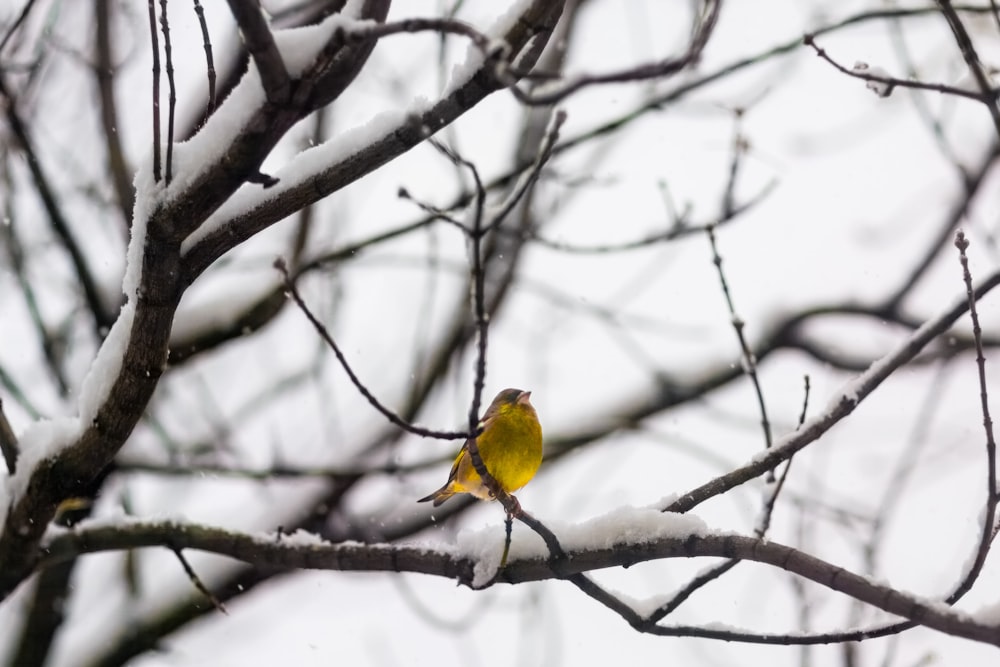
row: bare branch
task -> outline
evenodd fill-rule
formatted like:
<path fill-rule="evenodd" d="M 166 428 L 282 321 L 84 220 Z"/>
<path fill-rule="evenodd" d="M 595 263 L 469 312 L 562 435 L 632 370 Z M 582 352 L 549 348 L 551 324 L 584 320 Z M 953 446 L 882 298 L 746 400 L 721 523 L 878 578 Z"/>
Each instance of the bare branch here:
<path fill-rule="evenodd" d="M 997 91 L 988 88 L 986 93 L 971 91 L 958 87 L 935 83 L 929 83 L 907 79 L 902 79 L 881 74 L 879 70 L 871 71 L 866 67 L 856 66 L 852 68 L 847 68 L 836 61 L 823 49 L 815 42 L 814 35 L 806 35 L 803 39 L 803 43 L 813 48 L 818 56 L 829 63 L 843 74 L 865 81 L 886 85 L 885 92 L 879 96 L 886 97 L 890 94 L 892 89 L 898 87 L 937 92 L 987 103 L 989 99 L 995 98 Z"/>
<path fill-rule="evenodd" d="M 0 95 L 6 102 L 5 106 L 7 121 L 24 155 L 31 174 L 35 188 L 42 202 L 50 225 L 66 251 L 74 268 L 97 331 L 108 328 L 114 320 L 113 314 L 104 303 L 99 287 L 84 252 L 71 230 L 71 224 L 65 213 L 57 195 L 58 190 L 53 186 L 51 179 L 43 167 L 32 138 L 18 110 L 17 100 L 8 87 L 3 75 L 0 72 Z"/>
<path fill-rule="evenodd" d="M 207 23 L 205 18 L 204 9 L 199 0 L 194 0 L 194 9 L 198 18 L 203 40 L 203 44 L 206 57 L 206 69 L 208 84 L 208 98 L 206 106 L 206 111 L 207 115 L 211 115 L 214 111 L 216 106 L 216 73 L 212 45 L 210 39 Z"/>
<path fill-rule="evenodd" d="M 36 0 L 27 0 L 23 6 L 17 18 L 10 25 L 6 33 L 0 41 L 0 53 L 7 45 L 13 36 L 20 28 L 24 23 L 29 15 L 36 5 Z"/>
<path fill-rule="evenodd" d="M 975 344 L 980 396 L 980 407 L 983 419 L 986 455 L 986 497 L 984 510 L 981 517 L 981 536 L 975 558 L 962 582 L 956 590 L 956 595 L 962 595 L 970 589 L 980 573 L 987 557 L 994 537 L 998 502 L 996 473 L 997 455 L 992 420 L 990 415 L 985 364 L 982 342 L 982 330 L 976 305 L 977 299 L 966 253 L 969 243 L 963 231 L 959 229 L 955 239 L 955 245 L 958 250 L 966 291 L 967 301 Z"/>
<path fill-rule="evenodd" d="M 468 432 L 437 431 L 423 428 L 409 423 L 381 403 L 361 381 L 350 366 L 339 347 L 326 328 L 309 309 L 304 302 L 289 274 L 287 267 L 282 259 L 278 258 L 274 264 L 276 269 L 282 273 L 285 287 L 288 293 L 319 334 L 331 349 L 357 389 L 375 409 L 388 419 L 391 423 L 406 431 L 420 436 L 441 439 L 466 439 L 470 436 Z"/>
<path fill-rule="evenodd" d="M 991 117 L 999 139 L 1000 137 L 1000 108 L 994 88 L 986 74 L 975 48 L 962 20 L 950 0 L 936 0 L 953 34 L 964 59 L 979 89 L 981 96 L 981 101 L 986 105 Z"/>
<path fill-rule="evenodd" d="M 709 226 L 707 232 L 712 252 L 712 260 L 717 272 L 722 290 L 729 312 L 731 325 L 736 334 L 740 347 L 741 356 L 745 372 L 752 382 L 757 399 L 766 450 L 772 447 L 772 431 L 768 416 L 763 392 L 757 372 L 757 360 L 745 336 L 745 322 L 737 314 L 732 296 L 723 268 L 723 261 L 718 249 L 714 228 Z M 773 469 L 768 471 L 769 481 L 773 481 Z"/>
<path fill-rule="evenodd" d="M 9 475 L 13 475 L 16 471 L 16 465 L 18 454 L 18 448 L 17 439 L 12 429 L 4 411 L 2 398 L 0 398 L 0 451 L 6 464 Z"/>
<path fill-rule="evenodd" d="M 155 182 L 160 182 L 162 177 L 161 161 L 160 98 L 160 80 L 159 45 L 156 20 L 155 0 L 148 0 L 148 10 L 151 46 L 152 50 L 152 106 L 153 162 L 153 177 Z"/>
<path fill-rule="evenodd" d="M 113 184 L 122 220 L 126 229 L 131 227 L 135 196 L 132 184 L 132 167 L 127 163 L 122 146 L 118 129 L 120 121 L 114 93 L 114 81 L 116 65 L 113 60 L 113 40 L 111 27 L 112 21 L 111 13 L 112 3 L 108 0 L 95 0 L 94 6 L 96 26 L 94 76 L 97 86 L 103 135 L 108 161 L 108 171 Z"/>
<path fill-rule="evenodd" d="M 849 393 L 845 390 L 830 410 L 810 420 L 800 429 L 782 438 L 765 454 L 756 458 L 753 462 L 713 480 L 683 495 L 665 507 L 664 511 L 685 513 L 702 502 L 765 473 L 814 441 L 849 414 L 894 371 L 909 361 L 937 336 L 947 331 L 968 308 L 968 301 L 963 301 L 956 304 L 937 317 L 927 322 L 894 351 L 876 362 L 852 383 Z M 1000 283 L 1000 271 L 988 277 L 974 292 L 975 299 L 980 299 Z"/>
<path fill-rule="evenodd" d="M 204 584 L 188 561 L 184 556 L 181 548 L 172 548 L 172 550 L 181 564 L 193 586 L 208 599 L 217 610 L 224 614 L 228 615 L 228 611 L 223 604 Z"/>
<path fill-rule="evenodd" d="M 176 89 L 174 77 L 173 59 L 167 9 L 167 0 L 160 0 L 161 4 L 160 24 L 163 36 L 164 48 L 165 69 L 168 83 L 168 123 L 165 162 L 164 166 L 165 184 L 169 186 L 172 180 L 172 171 L 174 136 L 174 125 L 176 105 Z"/>
<path fill-rule="evenodd" d="M 696 63 L 714 31 L 722 5 L 721 0 L 709 0 L 705 3 L 708 8 L 704 15 L 696 15 L 692 40 L 686 52 L 679 57 L 642 65 L 600 75 L 580 75 L 568 81 L 552 85 L 550 89 L 546 89 L 524 92 L 514 83 L 521 76 L 527 76 L 534 80 L 544 80 L 544 74 L 532 76 L 513 68 L 510 73 L 515 76 L 508 79 L 512 91 L 520 102 L 530 105 L 548 105 L 557 103 L 585 87 L 598 84 L 622 83 L 663 78 L 684 70 Z M 502 70 L 500 74 L 508 74 Z"/>

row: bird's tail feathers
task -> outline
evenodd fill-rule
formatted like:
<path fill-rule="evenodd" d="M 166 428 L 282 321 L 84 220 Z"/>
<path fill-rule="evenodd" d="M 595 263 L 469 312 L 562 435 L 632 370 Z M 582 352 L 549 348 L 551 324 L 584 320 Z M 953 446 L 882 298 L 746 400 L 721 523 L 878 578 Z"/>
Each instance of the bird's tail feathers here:
<path fill-rule="evenodd" d="M 453 491 L 449 490 L 447 485 L 437 490 L 425 497 L 418 500 L 417 502 L 422 502 L 433 501 L 433 506 L 438 507 L 455 494 Z"/>

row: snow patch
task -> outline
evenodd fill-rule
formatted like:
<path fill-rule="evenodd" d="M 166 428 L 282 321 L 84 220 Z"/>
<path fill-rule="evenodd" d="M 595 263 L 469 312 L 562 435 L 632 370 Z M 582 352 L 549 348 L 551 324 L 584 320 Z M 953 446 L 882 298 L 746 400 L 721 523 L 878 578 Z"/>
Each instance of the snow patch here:
<path fill-rule="evenodd" d="M 711 533 L 702 520 L 694 516 L 659 511 L 654 508 L 622 507 L 581 523 L 569 524 L 556 521 L 546 521 L 545 525 L 554 532 L 562 547 L 568 551 L 592 551 L 650 543 L 669 538 L 683 538 L 693 535 L 706 535 Z M 454 553 L 472 559 L 475 563 L 473 586 L 484 585 L 494 576 L 500 564 L 505 538 L 505 528 L 501 525 L 470 531 L 458 533 Z M 508 561 L 547 558 L 550 553 L 541 537 L 522 524 L 517 523 L 513 531 Z"/>

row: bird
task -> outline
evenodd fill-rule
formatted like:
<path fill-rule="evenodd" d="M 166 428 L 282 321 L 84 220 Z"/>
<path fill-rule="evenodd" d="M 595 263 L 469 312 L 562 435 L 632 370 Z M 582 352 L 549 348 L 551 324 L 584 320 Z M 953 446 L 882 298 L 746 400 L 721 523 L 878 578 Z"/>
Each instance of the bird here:
<path fill-rule="evenodd" d="M 510 494 L 526 485 L 535 475 L 542 461 L 542 429 L 536 412 L 530 401 L 531 392 L 509 387 L 499 392 L 490 405 L 478 425 L 480 432 L 476 440 L 480 456 L 486 468 L 504 491 Z M 436 508 L 457 493 L 467 493 L 483 500 L 495 499 L 474 467 L 467 440 L 457 455 L 446 483 L 440 488 L 417 502 L 433 501 Z"/>

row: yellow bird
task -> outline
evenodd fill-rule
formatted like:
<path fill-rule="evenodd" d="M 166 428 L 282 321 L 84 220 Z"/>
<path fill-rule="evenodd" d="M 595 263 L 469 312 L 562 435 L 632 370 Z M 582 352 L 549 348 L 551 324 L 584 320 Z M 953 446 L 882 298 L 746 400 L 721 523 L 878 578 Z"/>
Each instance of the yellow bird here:
<path fill-rule="evenodd" d="M 542 459 L 542 431 L 536 412 L 530 401 L 530 392 L 512 388 L 501 391 L 492 402 L 479 424 L 482 431 L 476 440 L 480 455 L 486 468 L 505 492 L 512 493 L 527 484 L 537 472 Z M 461 449 L 454 463 L 446 485 L 417 502 L 433 501 L 434 507 L 438 506 L 457 493 L 468 493 L 480 499 L 490 500 L 494 498 L 473 465 L 467 441 Z"/>

